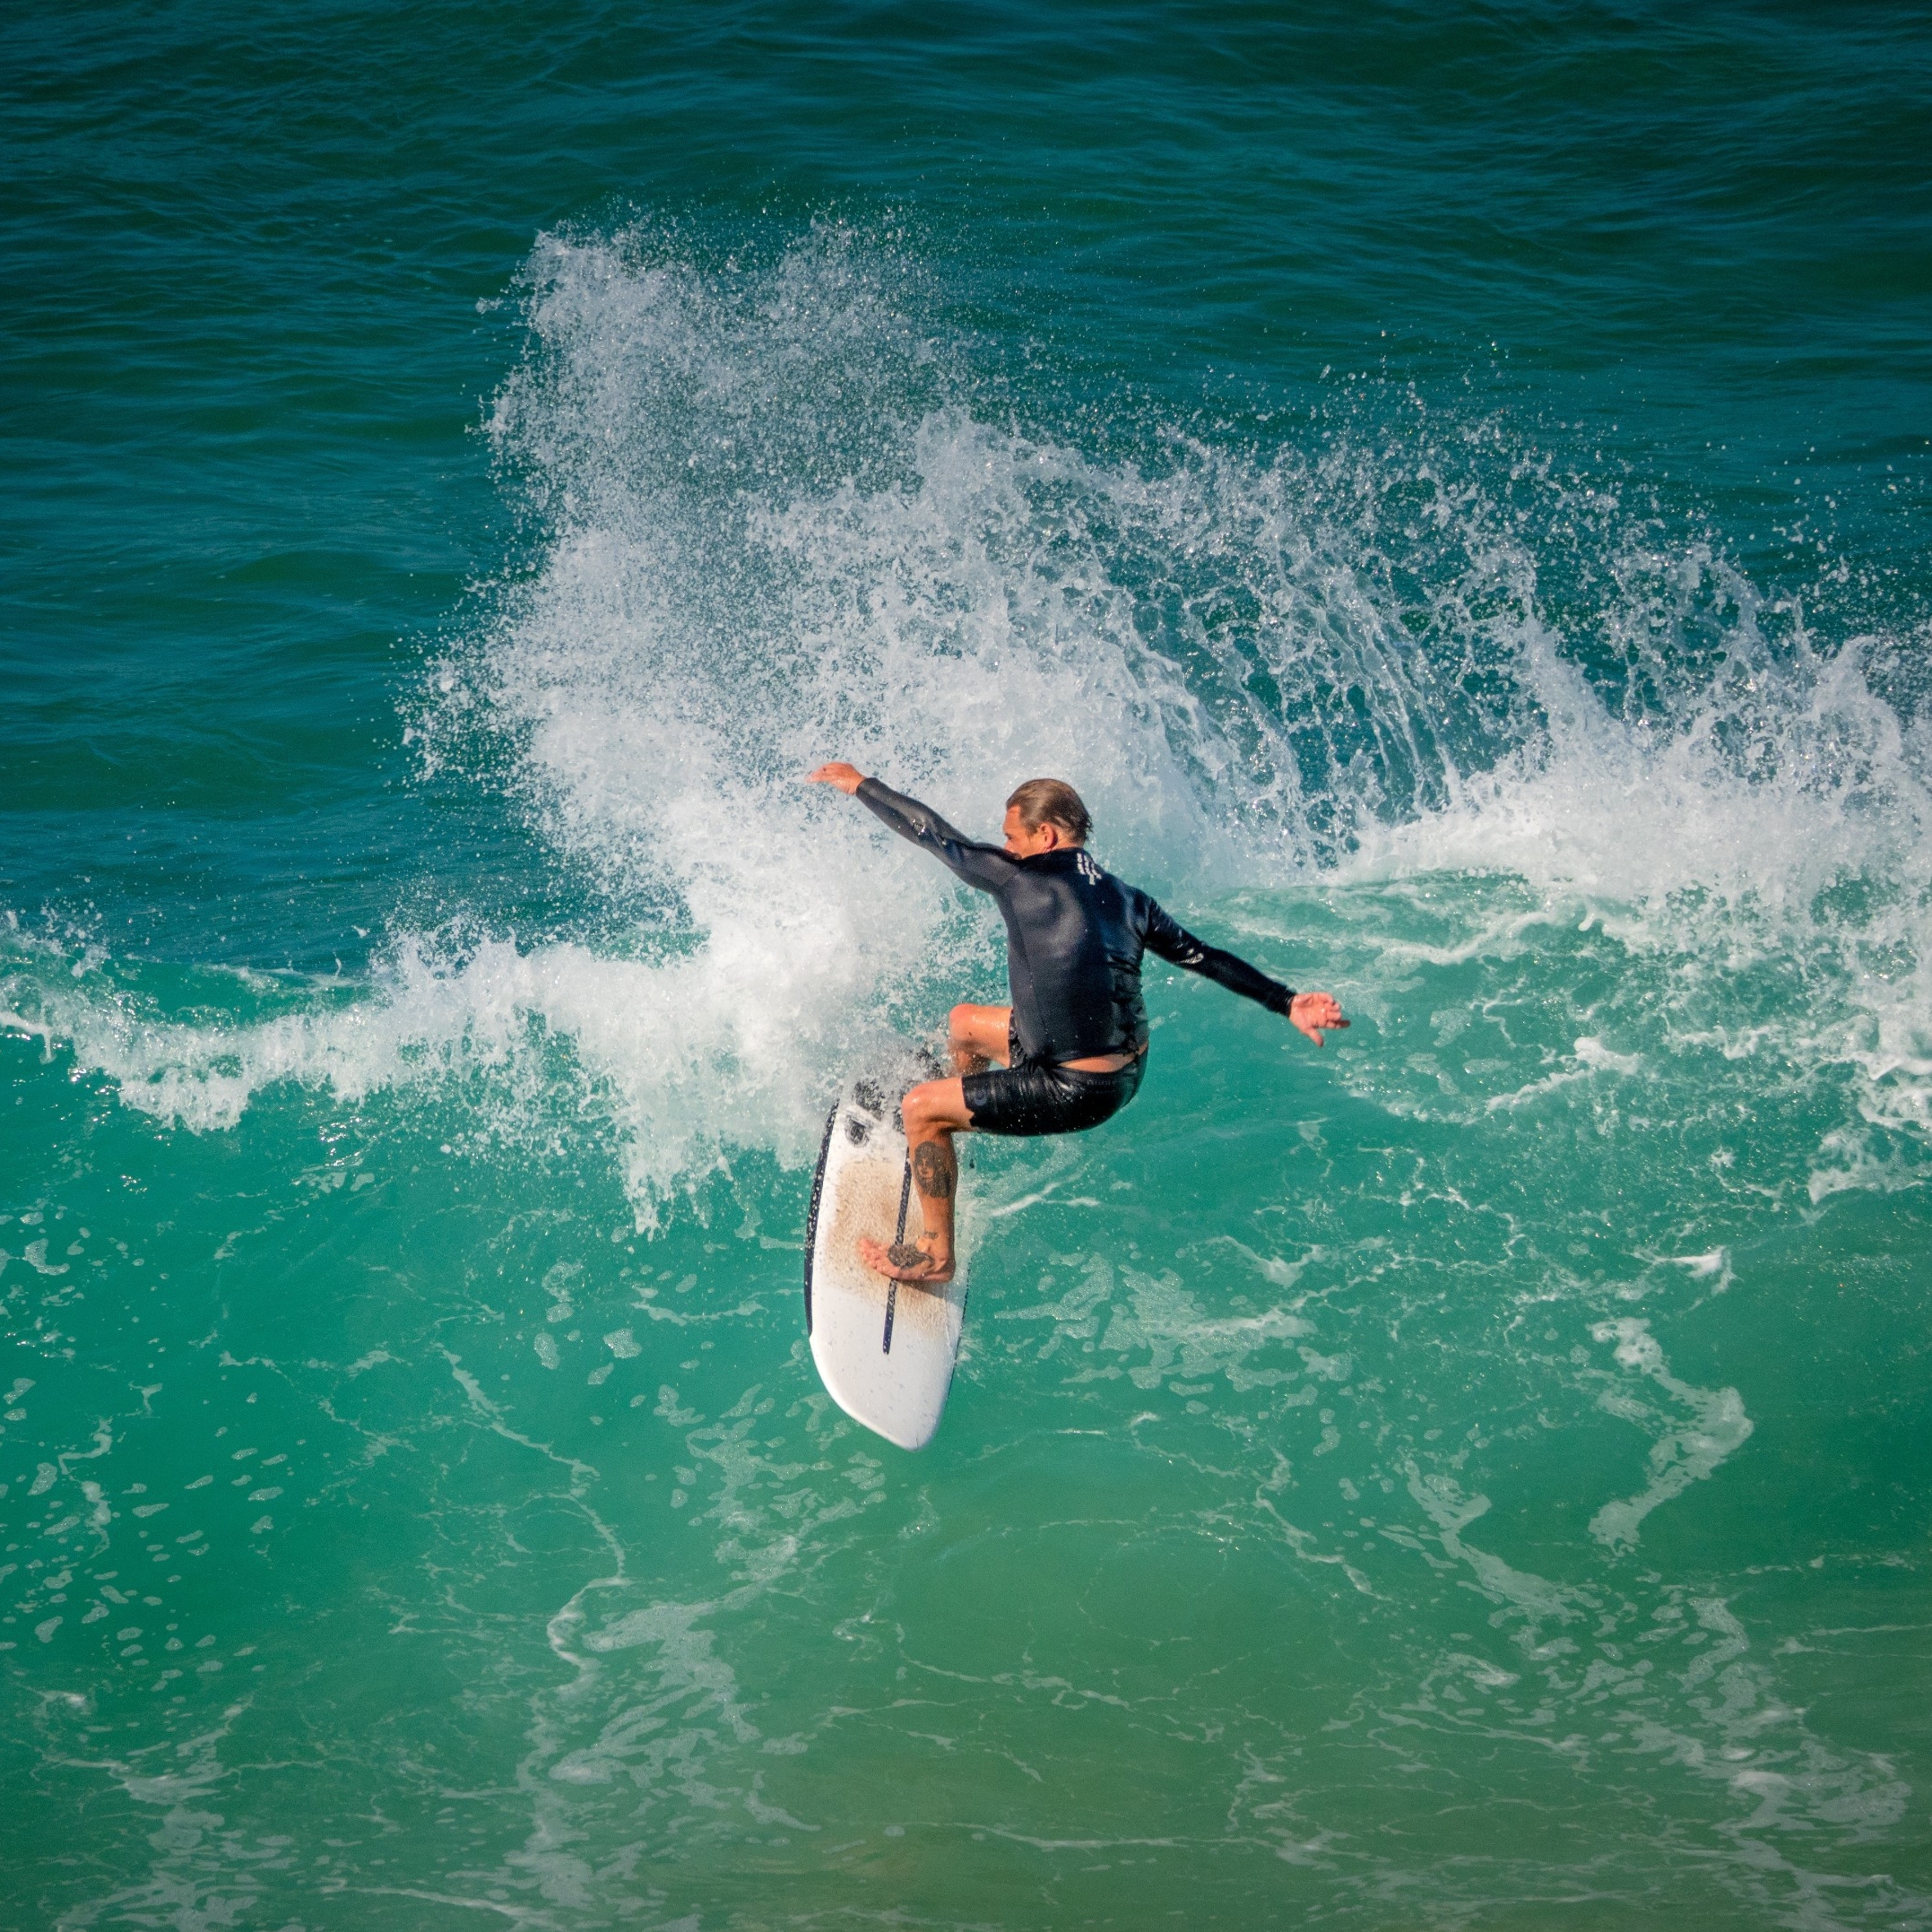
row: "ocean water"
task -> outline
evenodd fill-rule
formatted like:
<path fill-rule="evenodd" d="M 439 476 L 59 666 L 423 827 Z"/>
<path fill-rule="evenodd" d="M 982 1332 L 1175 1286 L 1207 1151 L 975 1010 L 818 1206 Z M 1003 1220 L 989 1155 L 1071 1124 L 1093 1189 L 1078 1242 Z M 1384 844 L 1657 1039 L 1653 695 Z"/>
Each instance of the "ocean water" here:
<path fill-rule="evenodd" d="M 0 84 L 4 732 L 0 732 L 1 1924 L 25 1928 L 1932 1928 L 1932 14 L 1912 5 L 1398 4 L 252 6 L 120 2 L 17 15 Z M 801 1242 L 819 1123 L 853 1058 L 1003 983 L 996 924 L 849 803 L 796 781 L 843 756 L 989 831 L 1015 781 L 1059 772 L 1094 806 L 1098 854 L 1201 931 L 1355 1016 L 1323 1052 L 1205 983 L 1150 972 L 1151 1070 L 1134 1106 L 1089 1137 L 972 1151 L 966 1346 L 940 1435 L 909 1457 L 847 1423 L 817 1384 L 801 1331 Z"/>

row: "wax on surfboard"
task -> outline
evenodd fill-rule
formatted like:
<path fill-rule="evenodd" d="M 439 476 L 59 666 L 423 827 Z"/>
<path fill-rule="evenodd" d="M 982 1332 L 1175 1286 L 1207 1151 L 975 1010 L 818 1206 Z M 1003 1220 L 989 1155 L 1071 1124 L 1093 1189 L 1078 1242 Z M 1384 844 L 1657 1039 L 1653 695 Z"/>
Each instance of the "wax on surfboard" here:
<path fill-rule="evenodd" d="M 951 1283 L 931 1288 L 889 1281 L 861 1262 L 855 1244 L 865 1235 L 890 1243 L 922 1226 L 897 1103 L 913 1079 L 897 1068 L 850 1079 L 828 1118 L 811 1198 L 805 1257 L 806 1320 L 814 1363 L 828 1393 L 855 1420 L 903 1449 L 916 1450 L 931 1439 L 943 1412 L 959 1345 L 966 1291 L 963 1256 Z"/>

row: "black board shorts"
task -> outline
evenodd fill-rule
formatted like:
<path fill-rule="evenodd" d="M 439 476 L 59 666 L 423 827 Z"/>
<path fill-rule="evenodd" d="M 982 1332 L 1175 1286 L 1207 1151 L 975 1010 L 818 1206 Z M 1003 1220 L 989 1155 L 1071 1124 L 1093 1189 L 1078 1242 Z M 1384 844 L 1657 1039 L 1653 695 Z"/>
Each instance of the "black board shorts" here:
<path fill-rule="evenodd" d="M 1144 1053 L 1116 1071 L 1079 1070 L 1058 1065 L 1019 1061 L 1008 1069 L 992 1069 L 962 1077 L 963 1096 L 975 1131 L 1014 1137 L 1044 1136 L 1085 1131 L 1098 1125 L 1125 1106 L 1138 1092 L 1147 1060 Z"/>

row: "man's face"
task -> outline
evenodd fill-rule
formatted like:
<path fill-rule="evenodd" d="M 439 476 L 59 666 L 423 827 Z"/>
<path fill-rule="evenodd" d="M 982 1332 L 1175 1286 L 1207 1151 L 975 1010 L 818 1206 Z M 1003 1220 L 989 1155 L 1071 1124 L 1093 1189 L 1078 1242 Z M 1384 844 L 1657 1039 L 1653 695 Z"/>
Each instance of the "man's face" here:
<path fill-rule="evenodd" d="M 1065 836 L 1056 826 L 1045 821 L 1036 828 L 1026 827 L 1018 806 L 1009 806 L 1003 822 L 1005 850 L 1015 858 L 1026 858 L 1057 849 L 1066 843 Z"/>

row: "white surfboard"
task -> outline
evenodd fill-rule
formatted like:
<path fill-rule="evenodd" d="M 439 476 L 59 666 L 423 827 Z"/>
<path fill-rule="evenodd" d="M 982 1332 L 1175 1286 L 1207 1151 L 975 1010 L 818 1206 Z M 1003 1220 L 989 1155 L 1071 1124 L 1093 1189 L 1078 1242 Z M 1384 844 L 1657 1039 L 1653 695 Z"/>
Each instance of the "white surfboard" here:
<path fill-rule="evenodd" d="M 813 1359 L 826 1388 L 845 1414 L 903 1449 L 918 1450 L 931 1438 L 941 1417 L 959 1346 L 966 1296 L 964 1256 L 951 1282 L 935 1289 L 888 1281 L 859 1261 L 855 1243 L 868 1235 L 888 1243 L 919 1233 L 921 1217 L 898 1115 L 897 1099 L 914 1077 L 898 1070 L 851 1080 L 828 1120 L 813 1189 L 806 1243 L 805 1279 L 806 1320 Z"/>

